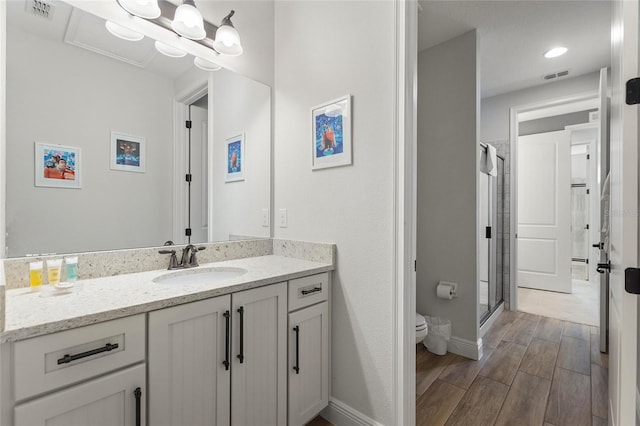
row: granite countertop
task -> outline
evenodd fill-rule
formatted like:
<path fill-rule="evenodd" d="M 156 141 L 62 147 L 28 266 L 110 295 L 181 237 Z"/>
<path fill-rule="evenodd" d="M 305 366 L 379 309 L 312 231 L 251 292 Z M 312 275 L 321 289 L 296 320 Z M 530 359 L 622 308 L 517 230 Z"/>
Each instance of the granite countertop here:
<path fill-rule="evenodd" d="M 335 265 L 276 255 L 263 256 L 224 261 L 200 265 L 200 269 L 210 267 L 229 267 L 246 269 L 248 272 L 240 276 L 212 284 L 162 284 L 151 281 L 155 278 L 176 271 L 158 270 L 77 281 L 72 291 L 56 291 L 49 297 L 43 297 L 42 292 L 31 292 L 30 287 L 6 291 L 5 331 L 0 334 L 0 342 L 15 341 L 123 317 L 226 294 L 285 281 L 300 277 L 333 270 Z"/>

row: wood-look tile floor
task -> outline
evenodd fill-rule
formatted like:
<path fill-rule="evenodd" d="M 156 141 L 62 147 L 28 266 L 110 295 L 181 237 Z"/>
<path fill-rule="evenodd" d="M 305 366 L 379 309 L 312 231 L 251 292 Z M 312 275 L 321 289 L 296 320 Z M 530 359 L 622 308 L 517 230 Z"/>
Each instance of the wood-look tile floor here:
<path fill-rule="evenodd" d="M 607 424 L 608 376 L 608 355 L 599 353 L 599 329 L 595 327 L 520 312 L 504 311 L 483 338 L 484 357 L 478 362 L 451 353 L 441 356 L 432 354 L 421 344 L 417 345 L 416 364 L 416 425 L 467 425 L 471 426 L 498 425 L 582 426 Z"/>

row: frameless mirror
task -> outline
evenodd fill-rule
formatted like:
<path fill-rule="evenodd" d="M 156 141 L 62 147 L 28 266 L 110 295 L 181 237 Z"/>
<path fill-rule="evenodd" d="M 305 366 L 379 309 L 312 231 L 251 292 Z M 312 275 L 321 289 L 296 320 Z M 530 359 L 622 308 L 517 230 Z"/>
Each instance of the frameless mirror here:
<path fill-rule="evenodd" d="M 104 21 L 61 2 L 53 2 L 49 17 L 33 12 L 23 0 L 7 2 L 7 141 L 6 164 L 7 184 L 6 207 L 7 256 L 161 246 L 167 240 L 186 243 L 185 228 L 191 228 L 193 242 L 217 241 L 240 238 L 269 237 L 271 129 L 270 87 L 224 69 L 211 73 L 194 68 L 194 57 L 170 58 L 159 53 L 149 38 L 134 42 L 118 39 L 107 31 Z M 191 171 L 191 200 L 186 175 Z M 190 115 L 191 130 L 184 126 Z"/>

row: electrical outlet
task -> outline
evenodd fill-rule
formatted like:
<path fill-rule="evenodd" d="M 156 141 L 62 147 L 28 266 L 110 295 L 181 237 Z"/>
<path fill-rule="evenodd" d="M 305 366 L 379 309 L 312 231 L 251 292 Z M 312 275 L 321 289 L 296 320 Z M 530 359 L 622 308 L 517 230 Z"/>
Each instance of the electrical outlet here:
<path fill-rule="evenodd" d="M 279 225 L 282 229 L 283 228 L 287 227 L 287 209 L 285 208 L 283 208 L 279 210 Z"/>
<path fill-rule="evenodd" d="M 269 209 L 265 208 L 263 208 L 262 211 L 262 226 L 265 227 L 269 227 Z"/>

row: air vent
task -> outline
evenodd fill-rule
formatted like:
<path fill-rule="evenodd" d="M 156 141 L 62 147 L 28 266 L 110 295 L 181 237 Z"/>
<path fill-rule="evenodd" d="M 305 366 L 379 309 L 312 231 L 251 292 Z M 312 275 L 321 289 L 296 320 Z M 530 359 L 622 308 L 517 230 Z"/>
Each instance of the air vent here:
<path fill-rule="evenodd" d="M 45 18 L 52 21 L 55 8 L 54 4 L 41 0 L 28 0 L 26 3 L 26 11 L 31 14 Z"/>
<path fill-rule="evenodd" d="M 566 71 L 561 71 L 559 72 L 546 75 L 545 75 L 541 78 L 546 81 L 554 79 L 563 77 L 568 76 L 569 72 L 568 70 L 564 70 Z"/>

